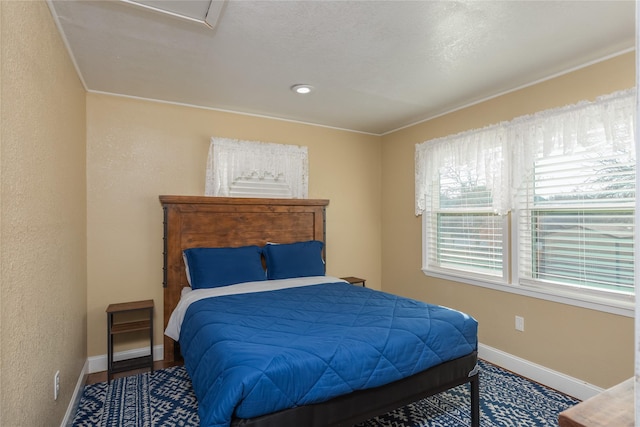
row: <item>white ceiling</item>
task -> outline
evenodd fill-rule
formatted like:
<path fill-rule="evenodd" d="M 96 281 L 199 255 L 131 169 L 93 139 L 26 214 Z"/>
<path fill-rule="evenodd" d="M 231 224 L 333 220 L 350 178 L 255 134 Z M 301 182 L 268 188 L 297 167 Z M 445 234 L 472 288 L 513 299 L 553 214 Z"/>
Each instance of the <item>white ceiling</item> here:
<path fill-rule="evenodd" d="M 402 1 L 359 1 L 181 0 L 115 0 L 105 1 L 49 0 L 49 4 L 88 91 L 111 93 L 304 122 L 376 134 L 382 134 L 635 48 L 635 1 L 617 1 Z M 315 86 L 313 93 L 303 96 L 291 92 L 291 85 L 305 83 Z"/>

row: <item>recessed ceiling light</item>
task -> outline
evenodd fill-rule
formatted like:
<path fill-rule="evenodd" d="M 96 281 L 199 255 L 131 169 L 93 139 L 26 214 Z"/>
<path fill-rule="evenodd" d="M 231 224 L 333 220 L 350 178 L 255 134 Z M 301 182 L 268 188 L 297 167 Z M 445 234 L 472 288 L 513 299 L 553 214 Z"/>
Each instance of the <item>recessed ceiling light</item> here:
<path fill-rule="evenodd" d="M 307 94 L 313 91 L 313 86 L 305 84 L 298 84 L 291 87 L 292 88 L 290 89 L 299 94 Z"/>

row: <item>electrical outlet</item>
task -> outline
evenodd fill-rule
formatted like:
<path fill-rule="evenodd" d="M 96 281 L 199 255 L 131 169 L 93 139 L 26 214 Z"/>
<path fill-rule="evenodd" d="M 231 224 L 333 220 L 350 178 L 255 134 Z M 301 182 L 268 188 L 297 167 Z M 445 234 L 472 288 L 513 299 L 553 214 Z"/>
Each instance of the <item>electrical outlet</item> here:
<path fill-rule="evenodd" d="M 60 389 L 60 372 L 58 371 L 57 370 L 54 376 L 54 400 L 57 400 Z"/>
<path fill-rule="evenodd" d="M 520 316 L 515 316 L 515 329 L 519 331 L 524 331 L 524 318 Z"/>

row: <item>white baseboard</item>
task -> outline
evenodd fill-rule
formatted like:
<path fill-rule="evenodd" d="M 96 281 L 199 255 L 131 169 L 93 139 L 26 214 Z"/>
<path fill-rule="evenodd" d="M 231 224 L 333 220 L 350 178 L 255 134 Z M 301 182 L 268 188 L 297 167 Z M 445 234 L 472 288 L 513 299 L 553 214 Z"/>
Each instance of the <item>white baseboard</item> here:
<path fill-rule="evenodd" d="M 105 371 L 107 371 L 107 354 L 103 355 L 88 357 L 88 374 Z M 114 353 L 114 361 L 116 361 L 144 356 L 149 354 L 148 346 L 145 348 L 141 348 L 123 351 Z M 163 349 L 163 345 L 157 345 L 153 347 L 153 357 L 154 361 L 163 360 L 164 356 Z"/>
<path fill-rule="evenodd" d="M 73 394 L 66 412 L 64 417 L 61 423 L 61 427 L 71 427 L 72 425 L 74 416 L 79 405 L 80 399 L 81 399 L 84 386 L 86 383 L 88 372 L 88 366 L 89 364 L 87 359 L 84 364 L 75 387 Z"/>
<path fill-rule="evenodd" d="M 581 400 L 585 400 L 602 392 L 602 388 L 596 386 L 575 378 L 534 363 L 486 345 L 479 344 L 479 357 L 489 362 L 537 382 Z"/>

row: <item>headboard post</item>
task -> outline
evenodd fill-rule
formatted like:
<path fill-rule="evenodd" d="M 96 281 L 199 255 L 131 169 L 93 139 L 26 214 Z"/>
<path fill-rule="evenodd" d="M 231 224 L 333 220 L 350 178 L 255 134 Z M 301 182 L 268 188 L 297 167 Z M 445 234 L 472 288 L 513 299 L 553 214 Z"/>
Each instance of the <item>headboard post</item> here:
<path fill-rule="evenodd" d="M 169 196 L 159 195 L 164 214 L 163 260 L 164 314 L 164 329 L 166 327 L 170 316 L 179 301 L 182 288 L 188 285 L 182 255 L 182 250 L 193 247 L 234 247 L 250 245 L 262 246 L 268 242 L 289 243 L 308 240 L 318 240 L 326 243 L 326 207 L 330 201 L 323 199 L 283 199 L 237 198 L 198 196 Z M 173 361 L 177 358 L 175 342 L 171 338 L 164 336 L 164 361 Z"/>
<path fill-rule="evenodd" d="M 163 206 L 163 260 L 166 260 L 163 263 L 163 287 L 166 288 L 167 286 L 167 267 L 166 263 L 167 251 L 167 230 L 168 225 L 167 222 L 168 210 L 166 206 Z"/>

